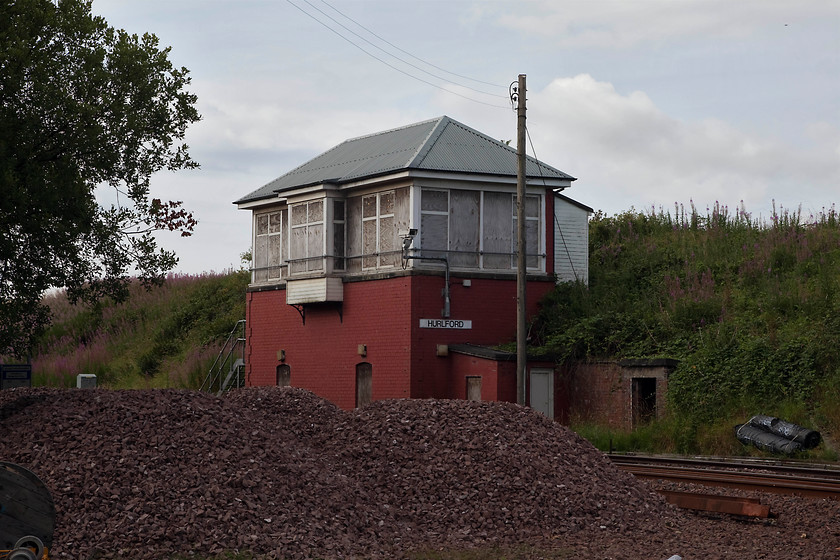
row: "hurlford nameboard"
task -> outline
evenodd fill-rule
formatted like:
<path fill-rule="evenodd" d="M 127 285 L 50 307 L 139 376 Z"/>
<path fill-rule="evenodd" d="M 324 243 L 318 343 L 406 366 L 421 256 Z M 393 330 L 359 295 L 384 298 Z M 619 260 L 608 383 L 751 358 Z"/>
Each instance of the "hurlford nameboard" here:
<path fill-rule="evenodd" d="M 420 328 L 452 329 L 472 329 L 472 320 L 446 319 L 420 319 Z"/>

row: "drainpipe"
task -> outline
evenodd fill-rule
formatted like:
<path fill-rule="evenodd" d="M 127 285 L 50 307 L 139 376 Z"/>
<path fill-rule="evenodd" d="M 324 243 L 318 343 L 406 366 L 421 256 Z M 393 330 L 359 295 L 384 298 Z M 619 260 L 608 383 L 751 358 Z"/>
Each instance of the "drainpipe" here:
<path fill-rule="evenodd" d="M 408 260 L 412 259 L 443 262 L 445 266 L 445 285 L 443 289 L 444 307 L 442 311 L 442 318 L 450 318 L 450 269 L 447 257 L 428 257 L 409 255 L 408 252 L 415 236 L 418 231 L 415 229 L 411 229 L 401 235 L 403 239 L 403 247 L 402 256 L 404 268 L 405 268 Z"/>

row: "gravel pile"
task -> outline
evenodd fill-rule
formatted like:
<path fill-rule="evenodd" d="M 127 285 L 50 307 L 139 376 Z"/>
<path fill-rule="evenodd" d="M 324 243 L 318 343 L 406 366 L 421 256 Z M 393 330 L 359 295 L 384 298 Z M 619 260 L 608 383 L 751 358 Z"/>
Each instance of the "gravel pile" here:
<path fill-rule="evenodd" d="M 227 551 L 249 551 L 267 558 L 397 558 L 417 549 L 535 543 L 542 547 L 573 551 L 569 558 L 666 558 L 678 553 L 685 559 L 710 557 L 755 558 L 840 558 L 840 503 L 811 500 L 820 507 L 798 507 L 796 515 L 806 519 L 811 511 L 824 516 L 812 527 L 800 519 L 786 527 L 782 519 L 759 523 L 697 517 L 669 506 L 651 487 L 614 467 L 602 453 L 571 431 L 526 408 L 504 403 L 428 400 L 381 401 L 347 413 L 306 391 L 290 388 L 243 389 L 220 398 L 198 392 L 171 390 L 136 391 L 19 389 L 0 391 L 0 461 L 15 462 L 33 471 L 51 488 L 58 515 L 51 555 L 55 558 L 166 558 L 176 554 L 210 556 Z M 796 536 L 796 551 L 783 548 Z M 762 547 L 765 555 L 742 555 Z"/>

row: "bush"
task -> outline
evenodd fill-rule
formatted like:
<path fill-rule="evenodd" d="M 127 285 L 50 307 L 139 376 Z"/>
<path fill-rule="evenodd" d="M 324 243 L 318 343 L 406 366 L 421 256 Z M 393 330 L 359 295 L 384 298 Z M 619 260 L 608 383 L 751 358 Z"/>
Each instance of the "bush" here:
<path fill-rule="evenodd" d="M 769 220 L 754 219 L 742 205 L 733 212 L 718 203 L 701 215 L 694 206 L 675 205 L 674 211 L 627 212 L 611 217 L 597 212 L 590 221 L 590 284 L 562 284 L 544 300 L 533 330 L 546 353 L 553 352 L 563 360 L 671 357 L 681 362 L 669 381 L 669 402 L 674 418 L 658 428 L 670 431 L 670 447 L 685 450 L 718 446 L 727 451 L 733 411 L 757 410 L 776 415 L 773 411 L 788 406 L 802 413 L 819 409 L 820 415 L 807 417 L 821 429 L 840 434 L 840 416 L 831 413 L 826 398 L 840 395 L 840 221 L 834 206 L 806 219 L 799 213 L 773 208 Z"/>

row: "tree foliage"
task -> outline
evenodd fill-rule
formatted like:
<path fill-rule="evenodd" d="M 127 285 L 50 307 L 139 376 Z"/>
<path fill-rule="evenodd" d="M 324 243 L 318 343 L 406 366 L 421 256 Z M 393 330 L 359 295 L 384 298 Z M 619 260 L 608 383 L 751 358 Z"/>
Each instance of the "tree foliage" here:
<path fill-rule="evenodd" d="M 195 96 L 186 90 L 190 82 L 187 69 L 174 67 L 169 59 L 170 48 L 161 48 L 155 35 L 136 36 L 110 27 L 105 20 L 92 14 L 90 0 L 0 0 L 0 354 L 24 355 L 50 317 L 40 300 L 46 289 L 65 286 L 72 301 L 93 301 L 107 295 L 119 300 L 125 297 L 129 275 L 136 275 L 148 284 L 159 283 L 178 261 L 174 253 L 158 247 L 153 233 L 167 229 L 189 236 L 197 222 L 179 201 L 163 201 L 150 195 L 150 178 L 156 171 L 196 168 L 183 141 L 187 127 L 199 119 Z M 115 189 L 118 203 L 105 207 L 96 202 L 97 189 Z"/>
<path fill-rule="evenodd" d="M 834 205 L 810 217 L 791 211 L 773 212 L 767 221 L 755 219 L 742 207 L 733 213 L 717 204 L 704 214 L 677 206 L 673 215 L 664 211 L 638 212 L 633 210 L 611 217 L 598 213 L 590 221 L 590 285 L 564 284 L 546 297 L 532 333 L 547 350 L 568 361 L 631 358 L 675 358 L 681 362 L 668 381 L 668 404 L 680 418 L 705 423 L 734 411 L 766 412 L 785 403 L 801 403 L 812 409 L 815 402 L 827 402 L 824 389 L 840 387 L 840 215 Z"/>

